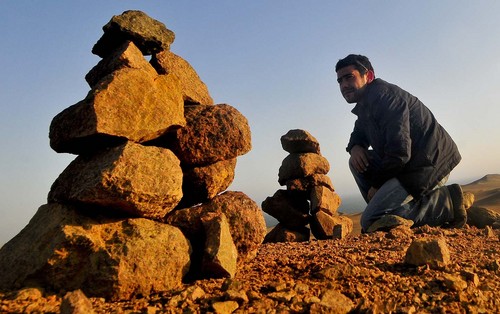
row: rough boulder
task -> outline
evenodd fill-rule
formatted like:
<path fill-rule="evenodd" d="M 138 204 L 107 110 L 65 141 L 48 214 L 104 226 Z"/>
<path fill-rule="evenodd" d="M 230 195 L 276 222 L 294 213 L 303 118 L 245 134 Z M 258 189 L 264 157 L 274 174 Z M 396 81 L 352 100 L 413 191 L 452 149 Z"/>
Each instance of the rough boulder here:
<path fill-rule="evenodd" d="M 220 104 L 218 105 L 197 105 L 185 107 L 186 127 L 179 129 L 172 133 L 173 138 L 169 138 L 164 142 L 158 142 L 157 145 L 171 148 L 181 161 L 182 165 L 191 166 L 206 166 L 224 160 L 232 159 L 251 151 L 251 132 L 246 118 L 235 108 L 227 104 Z"/>
<path fill-rule="evenodd" d="M 126 140 L 142 143 L 155 139 L 186 124 L 183 111 L 184 107 L 182 92 L 178 79 L 172 75 L 159 75 L 149 63 L 144 60 L 139 69 L 130 67 L 114 68 L 113 72 L 105 76 L 96 83 L 85 99 L 59 113 L 52 121 L 49 135 L 51 148 L 60 153 L 89 154 L 104 147 L 113 146 Z M 123 55 L 127 53 L 138 59 L 143 57 L 131 44 L 124 51 L 122 46 L 118 49 L 124 53 L 112 55 L 118 58 L 132 58 Z"/>
<path fill-rule="evenodd" d="M 123 212 L 133 216 L 157 219 L 161 219 L 177 205 L 182 197 L 182 180 L 183 174 L 178 158 L 168 149 L 150 146 L 150 147 L 128 142 L 127 144 L 103 150 L 93 155 L 82 155 L 77 157 L 60 175 L 53 184 L 48 197 L 48 202 L 63 202 L 87 204 L 99 206 L 105 210 Z"/>
<path fill-rule="evenodd" d="M 194 207 L 173 211 L 165 218 L 165 222 L 181 229 L 186 236 L 192 243 L 194 253 L 203 253 L 196 248 L 203 247 L 206 237 L 205 230 L 202 223 L 202 218 L 210 213 L 221 213 L 225 215 L 229 224 L 233 240 L 238 252 L 238 262 L 243 263 L 253 258 L 255 255 L 266 234 L 266 228 L 265 221 L 260 208 L 257 204 L 242 192 L 228 191 L 217 196 L 210 201 Z"/>
<path fill-rule="evenodd" d="M 189 63 L 181 57 L 170 51 L 165 50 L 153 56 L 151 63 L 158 73 L 163 74 L 171 74 L 177 77 L 181 84 L 183 92 L 184 100 L 187 104 L 194 104 L 213 105 L 214 103 L 212 97 L 211 97 L 205 84 L 200 79 L 195 71 Z"/>
<path fill-rule="evenodd" d="M 1 248 L 0 253 L 0 287 L 6 289 L 31 285 L 47 287 L 54 290 L 75 290 L 80 289 L 88 295 L 104 297 L 112 300 L 125 299 L 137 294 L 149 295 L 151 293 L 169 290 L 179 286 L 183 277 L 188 272 L 190 261 L 190 245 L 178 228 L 143 218 L 115 219 L 101 216 L 96 213 L 92 216 L 81 214 L 77 207 L 55 203 L 41 206 L 29 223 L 19 234 Z"/>

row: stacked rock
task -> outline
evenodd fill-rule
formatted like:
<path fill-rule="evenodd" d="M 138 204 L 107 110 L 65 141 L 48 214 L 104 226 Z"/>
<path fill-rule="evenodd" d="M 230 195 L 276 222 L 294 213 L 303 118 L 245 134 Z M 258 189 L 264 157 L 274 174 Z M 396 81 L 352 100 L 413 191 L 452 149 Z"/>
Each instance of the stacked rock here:
<path fill-rule="evenodd" d="M 35 284 L 55 291 L 80 289 L 88 295 L 118 300 L 173 289 L 187 279 L 234 276 L 238 264 L 254 257 L 266 231 L 265 222 L 259 206 L 242 192 L 225 191 L 233 181 L 237 157 L 251 150 L 251 135 L 247 120 L 239 111 L 227 104 L 214 105 L 207 88 L 187 61 L 169 51 L 175 35 L 162 24 L 140 11 L 128 11 L 114 17 L 103 27 L 104 33 L 91 51 L 103 59 L 84 77 L 92 89 L 84 99 L 64 110 L 53 119 L 49 134 L 51 147 L 57 152 L 78 155 L 54 182 L 48 196 L 48 204 L 41 206 L 28 225 L 0 250 L 0 288 L 9 289 Z M 149 63 L 144 55 L 153 55 Z"/>
<path fill-rule="evenodd" d="M 278 224 L 266 236 L 264 242 L 296 242 L 309 240 L 311 232 L 316 239 L 344 238 L 352 232 L 353 222 L 349 217 L 341 215 L 337 211 L 341 203 L 341 198 L 335 191 L 331 180 L 327 175 L 330 169 L 330 165 L 327 159 L 321 155 L 319 142 L 308 132 L 304 130 L 297 129 L 289 131 L 281 137 L 282 148 L 290 154 L 282 162 L 278 175 L 279 185 L 286 186 L 286 190 L 280 189 L 271 197 L 267 197 L 262 204 L 262 210 L 278 220 Z"/>

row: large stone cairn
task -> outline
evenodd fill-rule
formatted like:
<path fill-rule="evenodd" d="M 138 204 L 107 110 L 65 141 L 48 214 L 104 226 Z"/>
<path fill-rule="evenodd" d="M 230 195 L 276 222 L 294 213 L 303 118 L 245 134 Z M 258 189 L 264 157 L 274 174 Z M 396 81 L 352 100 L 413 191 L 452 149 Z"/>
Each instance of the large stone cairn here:
<path fill-rule="evenodd" d="M 266 198 L 262 204 L 262 210 L 271 216 L 277 219 L 279 223 L 266 235 L 264 242 L 293 242 L 308 241 L 311 233 L 315 238 L 320 240 L 337 238 L 338 239 L 344 238 L 353 231 L 353 222 L 349 217 L 339 214 L 338 209 L 341 203 L 341 198 L 335 191 L 331 180 L 327 175 L 330 169 L 330 165 L 327 159 L 321 155 L 319 142 L 307 131 L 294 128 L 281 137 L 282 148 L 290 154 L 283 161 L 279 169 L 278 180 L 279 184 L 286 187 L 275 192 L 273 196 Z"/>
<path fill-rule="evenodd" d="M 48 204 L 41 206 L 25 228 L 0 249 L 0 289 L 16 289 L 25 286 L 40 286 L 53 291 L 68 291 L 80 289 L 88 295 L 117 300 L 173 289 L 187 279 L 232 277 L 240 264 L 254 257 L 266 233 L 265 221 L 259 206 L 242 192 L 226 191 L 233 180 L 237 157 L 251 150 L 251 133 L 246 117 L 228 104 L 214 105 L 206 86 L 187 61 L 169 51 L 175 36 L 165 25 L 138 11 L 127 11 L 114 17 L 103 27 L 104 33 L 91 51 L 103 59 L 84 77 L 92 89 L 84 99 L 55 116 L 49 129 L 50 146 L 58 153 L 70 153 L 78 155 L 54 182 L 48 195 Z M 144 55 L 152 55 L 150 62 L 145 59 Z"/>

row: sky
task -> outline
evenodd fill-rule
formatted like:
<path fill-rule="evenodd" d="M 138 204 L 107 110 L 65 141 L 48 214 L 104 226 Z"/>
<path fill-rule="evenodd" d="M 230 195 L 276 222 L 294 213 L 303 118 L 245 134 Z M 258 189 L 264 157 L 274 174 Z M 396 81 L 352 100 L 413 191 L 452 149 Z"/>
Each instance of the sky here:
<path fill-rule="evenodd" d="M 345 149 L 355 118 L 339 91 L 334 68 L 336 62 L 351 53 L 369 56 L 377 76 L 401 87 L 422 100 L 457 143 L 463 159 L 450 175 L 449 183 L 466 184 L 492 173 L 500 173 L 500 91 L 500 35 L 500 1 L 429 0 L 417 1 L 299 1 L 295 0 L 211 1 L 104 1 L 88 0 L 84 1 L 0 0 L 0 146 L 0 246 L 17 234 L 46 200 L 52 184 L 76 155 L 55 153 L 49 146 L 48 131 L 52 118 L 66 108 L 85 98 L 90 89 L 84 78 L 87 72 L 101 60 L 90 51 L 103 32 L 102 28 L 112 17 L 128 10 L 140 10 L 163 23 L 177 35 L 170 50 L 189 62 L 207 86 L 216 104 L 225 103 L 237 108 L 248 120 L 252 133 L 252 151 L 238 158 L 234 182 L 228 190 L 242 191 L 260 205 L 264 199 L 282 188 L 278 183 L 278 170 L 287 153 L 281 148 L 280 137 L 292 129 L 305 129 L 319 141 L 322 155 L 330 162 L 330 176 L 337 192 L 345 200 L 340 211 L 357 213 L 364 208 L 353 208 L 349 200 L 360 197 L 347 165 L 349 156 Z"/>

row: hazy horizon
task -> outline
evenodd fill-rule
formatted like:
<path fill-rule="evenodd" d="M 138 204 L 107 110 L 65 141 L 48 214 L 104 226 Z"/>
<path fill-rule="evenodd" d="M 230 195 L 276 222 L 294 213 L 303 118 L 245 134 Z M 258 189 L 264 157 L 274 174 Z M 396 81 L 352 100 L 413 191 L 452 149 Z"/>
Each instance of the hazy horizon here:
<path fill-rule="evenodd" d="M 322 153 L 331 164 L 330 177 L 337 192 L 346 200 L 359 194 L 347 167 L 348 156 L 345 149 L 355 118 L 338 89 L 334 67 L 336 61 L 351 53 L 367 54 L 375 69 L 376 76 L 401 87 L 421 99 L 455 140 L 464 159 L 451 175 L 449 183 L 468 184 L 488 174 L 500 173 L 500 134 L 497 121 L 500 114 L 498 94 L 500 62 L 500 38 L 494 35 L 500 28 L 500 1 L 461 1 L 375 2 L 371 1 L 337 2 L 322 0 L 313 3 L 289 0 L 240 2 L 230 0 L 203 2 L 189 0 L 176 2 L 130 1 L 18 1 L 3 1 L 0 19 L 3 44 L 0 48 L 2 75 L 0 87 L 1 106 L 0 209 L 0 245 L 12 238 L 26 225 L 39 207 L 45 203 L 52 183 L 76 155 L 55 153 L 49 146 L 48 129 L 54 115 L 84 98 L 90 89 L 84 77 L 101 59 L 90 52 L 102 33 L 102 28 L 112 17 L 130 9 L 140 10 L 163 23 L 177 35 L 170 50 L 188 61 L 206 84 L 215 103 L 227 103 L 239 110 L 248 119 L 252 132 L 252 151 L 238 159 L 234 183 L 228 189 L 244 192 L 258 204 L 281 188 L 277 181 L 278 170 L 287 153 L 281 148 L 280 137 L 292 129 L 306 129 L 319 141 Z"/>

